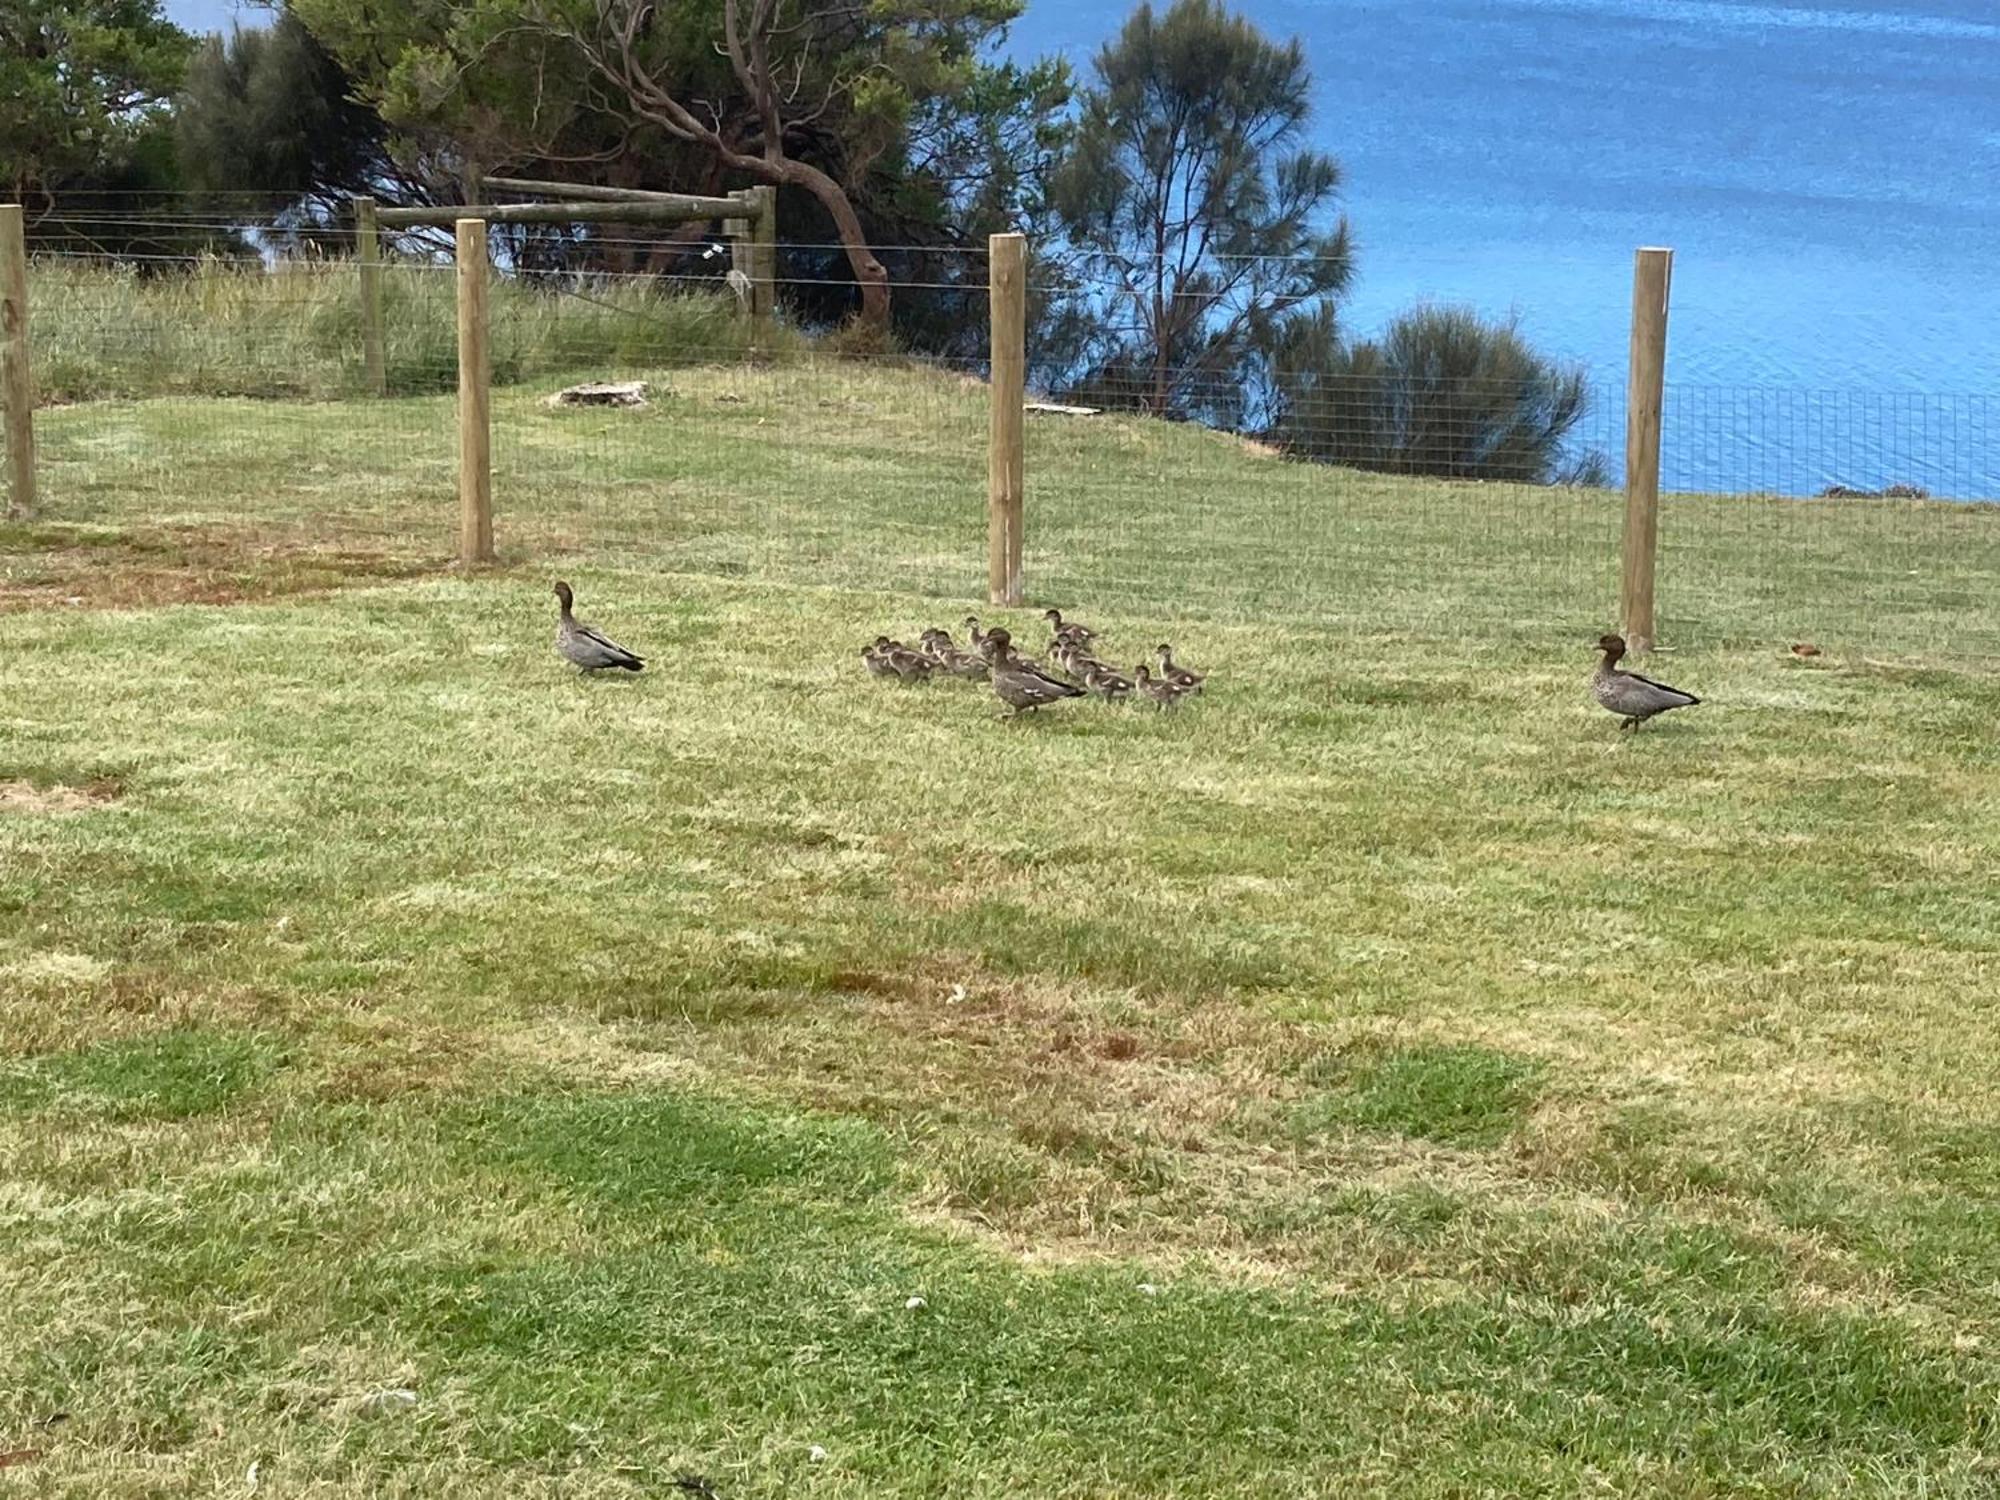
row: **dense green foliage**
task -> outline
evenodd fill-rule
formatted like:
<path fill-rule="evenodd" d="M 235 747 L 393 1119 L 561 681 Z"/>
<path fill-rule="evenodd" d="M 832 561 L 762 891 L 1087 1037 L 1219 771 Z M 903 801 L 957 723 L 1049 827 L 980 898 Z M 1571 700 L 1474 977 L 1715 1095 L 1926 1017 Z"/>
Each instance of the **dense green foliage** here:
<path fill-rule="evenodd" d="M 62 187 L 93 184 L 128 167 L 137 146 L 180 81 L 192 39 L 164 18 L 157 0 L 0 0 L 0 185 L 21 201 Z"/>
<path fill-rule="evenodd" d="M 305 232 L 334 219 L 348 194 L 379 193 L 395 180 L 397 169 L 387 150 L 387 128 L 378 113 L 353 97 L 353 81 L 291 11 L 281 11 L 269 28 L 245 28 L 206 38 L 193 56 L 174 116 L 188 184 L 207 200 L 226 204 L 246 187 L 276 196 L 287 205 L 283 219 Z"/>
<path fill-rule="evenodd" d="M 1562 481 L 1603 484 L 1602 458 L 1567 454 L 1566 442 L 1588 407 L 1588 385 L 1582 370 L 1562 366 L 1532 350 L 1512 323 L 1487 320 L 1468 308 L 1426 306 L 1395 318 L 1379 338 L 1345 342 L 1330 338 L 1324 321 L 1304 320 L 1293 326 L 1275 365 L 1276 413 L 1271 435 L 1290 451 L 1314 459 L 1389 472 L 1534 483 Z"/>

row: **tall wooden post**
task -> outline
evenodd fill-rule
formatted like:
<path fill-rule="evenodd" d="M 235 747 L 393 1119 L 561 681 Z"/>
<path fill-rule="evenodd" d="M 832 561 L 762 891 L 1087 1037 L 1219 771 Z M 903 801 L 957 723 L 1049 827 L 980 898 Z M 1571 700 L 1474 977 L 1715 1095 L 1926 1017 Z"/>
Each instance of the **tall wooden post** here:
<path fill-rule="evenodd" d="M 1011 606 L 1021 605 L 1023 594 L 1025 331 L 1025 239 L 1019 232 L 989 235 L 990 371 L 988 602 Z"/>
<path fill-rule="evenodd" d="M 740 213 L 723 219 L 723 231 L 730 250 L 730 270 L 742 275 L 751 285 L 751 295 L 740 302 L 740 309 L 746 315 L 754 314 L 754 259 L 752 239 L 753 224 L 752 219 L 751 189 L 737 189 L 726 195 L 740 206 Z"/>
<path fill-rule="evenodd" d="M 468 566 L 494 561 L 490 447 L 490 365 L 488 343 L 488 285 L 490 273 L 486 224 L 481 219 L 461 218 L 456 221 L 459 471 L 461 527 L 460 562 Z"/>
<path fill-rule="evenodd" d="M 15 518 L 30 518 L 36 510 L 36 477 L 33 425 L 34 400 L 28 338 L 28 288 L 23 207 L 17 204 L 0 205 L 0 405 L 3 409 L 9 480 L 8 516 Z"/>
<path fill-rule="evenodd" d="M 370 196 L 356 196 L 353 200 L 356 217 L 356 252 L 361 302 L 361 324 L 366 388 L 371 395 L 380 397 L 387 394 L 379 230 L 376 201 Z"/>
<path fill-rule="evenodd" d="M 1655 641 L 1655 577 L 1666 344 L 1673 251 L 1662 248 L 1640 248 L 1635 255 L 1627 402 L 1626 465 L 1626 512 L 1623 539 L 1621 598 L 1622 627 L 1629 649 L 1636 653 L 1650 652 Z"/>
<path fill-rule="evenodd" d="M 749 190 L 748 197 L 754 211 L 750 221 L 751 243 L 749 274 L 752 279 L 752 315 L 762 323 L 770 323 L 774 317 L 777 271 L 776 186 L 762 185 Z"/>

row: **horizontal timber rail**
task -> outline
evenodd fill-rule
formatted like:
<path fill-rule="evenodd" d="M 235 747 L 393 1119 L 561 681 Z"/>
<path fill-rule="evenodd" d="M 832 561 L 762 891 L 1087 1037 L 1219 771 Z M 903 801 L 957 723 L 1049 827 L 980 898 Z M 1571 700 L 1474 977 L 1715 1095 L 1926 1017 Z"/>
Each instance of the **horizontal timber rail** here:
<path fill-rule="evenodd" d="M 584 185 L 542 180 L 489 176 L 482 179 L 485 187 L 499 191 L 534 195 L 566 201 L 659 203 L 684 203 L 694 200 L 709 202 L 728 202 L 740 209 L 740 201 L 728 198 L 703 199 L 698 195 L 610 186 Z"/>
<path fill-rule="evenodd" d="M 744 216 L 744 203 L 724 197 L 663 195 L 640 202 L 576 202 L 498 205 L 465 205 L 436 208 L 379 209 L 376 217 L 383 228 L 448 227 L 463 218 L 478 218 L 492 224 L 599 222 L 609 223 L 685 222 Z"/>

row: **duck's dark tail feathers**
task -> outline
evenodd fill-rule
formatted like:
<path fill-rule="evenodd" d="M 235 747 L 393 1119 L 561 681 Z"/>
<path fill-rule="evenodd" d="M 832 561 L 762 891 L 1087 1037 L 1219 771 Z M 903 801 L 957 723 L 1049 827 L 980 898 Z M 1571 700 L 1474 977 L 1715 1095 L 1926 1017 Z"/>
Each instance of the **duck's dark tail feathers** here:
<path fill-rule="evenodd" d="M 636 673 L 643 671 L 644 660 L 635 656 L 619 662 L 615 665 L 621 669 Z"/>

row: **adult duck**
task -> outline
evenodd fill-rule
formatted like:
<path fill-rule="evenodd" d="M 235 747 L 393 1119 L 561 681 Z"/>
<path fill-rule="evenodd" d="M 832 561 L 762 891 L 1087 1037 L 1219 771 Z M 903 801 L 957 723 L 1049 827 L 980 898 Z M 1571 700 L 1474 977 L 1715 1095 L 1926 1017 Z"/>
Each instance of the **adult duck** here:
<path fill-rule="evenodd" d="M 607 669 L 619 669 L 637 673 L 643 669 L 644 659 L 613 641 L 592 625 L 575 617 L 573 610 L 574 594 L 569 582 L 557 581 L 553 590 L 559 601 L 559 614 L 555 643 L 558 653 L 585 674 Z"/>
<path fill-rule="evenodd" d="M 1600 705 L 1624 720 L 1620 730 L 1634 730 L 1644 721 L 1661 713 L 1697 704 L 1702 701 L 1692 694 L 1639 674 L 1620 669 L 1618 663 L 1626 653 L 1626 643 L 1620 635 L 1608 634 L 1601 637 L 1596 647 L 1602 656 L 1592 676 L 1592 692 Z"/>

